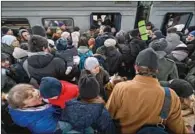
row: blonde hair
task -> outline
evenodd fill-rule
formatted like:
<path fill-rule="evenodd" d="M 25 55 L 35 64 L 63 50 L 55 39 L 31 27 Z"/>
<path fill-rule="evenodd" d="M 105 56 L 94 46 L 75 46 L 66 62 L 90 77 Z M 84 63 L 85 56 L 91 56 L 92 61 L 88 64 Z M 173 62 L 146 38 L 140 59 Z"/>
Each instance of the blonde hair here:
<path fill-rule="evenodd" d="M 23 108 L 25 104 L 24 103 L 25 100 L 32 96 L 29 91 L 31 91 L 35 88 L 31 85 L 27 84 L 18 84 L 12 88 L 9 92 L 7 98 L 7 100 L 10 106 L 15 109 L 18 108 Z"/>

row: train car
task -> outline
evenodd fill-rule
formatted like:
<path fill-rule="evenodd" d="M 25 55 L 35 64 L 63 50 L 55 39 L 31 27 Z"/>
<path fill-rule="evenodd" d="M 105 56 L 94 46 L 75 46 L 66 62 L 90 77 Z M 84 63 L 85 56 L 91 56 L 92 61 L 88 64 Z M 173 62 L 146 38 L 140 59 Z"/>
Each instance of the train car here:
<path fill-rule="evenodd" d="M 2 26 L 5 25 L 9 26 L 13 28 L 18 28 L 22 26 L 29 28 L 37 24 L 45 26 L 49 26 L 53 27 L 57 26 L 56 22 L 63 21 L 70 29 L 76 26 L 80 27 L 81 31 L 85 31 L 89 29 L 91 25 L 98 22 L 98 20 L 104 21 L 106 17 L 109 18 L 117 31 L 121 29 L 126 31 L 137 27 L 137 23 L 140 19 L 141 16 L 143 20 L 143 18 L 147 21 L 151 21 L 157 28 L 162 29 L 172 20 L 178 24 L 184 24 L 186 28 L 190 25 L 195 25 L 195 3 L 191 1 L 168 2 L 168 1 L 161 2 L 159 1 L 152 2 L 122 1 L 106 1 L 108 2 L 101 1 L 97 2 L 93 1 L 89 2 L 60 1 L 56 2 L 52 1 L 47 2 L 41 1 L 24 1 L 20 2 L 10 1 L 2 1 Z"/>

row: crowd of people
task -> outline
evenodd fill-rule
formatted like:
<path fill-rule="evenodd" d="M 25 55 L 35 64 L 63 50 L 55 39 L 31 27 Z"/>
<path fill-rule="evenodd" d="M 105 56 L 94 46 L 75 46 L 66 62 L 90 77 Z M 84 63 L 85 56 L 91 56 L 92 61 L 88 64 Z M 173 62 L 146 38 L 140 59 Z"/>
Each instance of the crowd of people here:
<path fill-rule="evenodd" d="M 169 27 L 165 35 L 150 22 L 147 23 L 148 41 L 142 40 L 139 29 L 135 29 L 128 31 L 113 31 L 111 27 L 107 25 L 103 25 L 99 27 L 91 26 L 87 32 L 81 33 L 79 27 L 74 27 L 72 30 L 67 28 L 65 24 L 60 24 L 54 33 L 51 27 L 44 28 L 38 25 L 33 26 L 30 30 L 23 27 L 20 28 L 17 37 L 14 36 L 11 28 L 4 26 L 1 29 L 1 80 L 2 103 L 3 113 L 8 113 L 2 120 L 4 133 L 9 132 L 12 126 L 26 128 L 32 133 L 39 134 L 59 134 L 78 133 L 89 134 L 93 133 L 118 134 L 134 134 L 155 133 L 162 134 L 174 133 L 178 134 L 191 133 L 195 132 L 195 30 L 195 26 L 181 29 L 176 26 Z M 11 121 L 7 123 L 8 116 L 11 117 Z M 10 126 L 10 122 L 14 125 Z"/>

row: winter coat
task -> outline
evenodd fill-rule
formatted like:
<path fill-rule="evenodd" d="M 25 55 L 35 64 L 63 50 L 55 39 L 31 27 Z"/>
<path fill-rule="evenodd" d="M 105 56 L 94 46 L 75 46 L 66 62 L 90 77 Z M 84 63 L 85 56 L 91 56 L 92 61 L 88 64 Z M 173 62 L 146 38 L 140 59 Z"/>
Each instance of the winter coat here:
<path fill-rule="evenodd" d="M 78 86 L 68 82 L 64 81 L 60 81 L 60 82 L 62 86 L 61 93 L 58 97 L 57 99 L 49 99 L 49 102 L 53 105 L 60 106 L 61 108 L 65 108 L 65 103 L 70 100 L 77 97 L 79 95 L 79 91 Z"/>
<path fill-rule="evenodd" d="M 130 45 L 131 54 L 133 58 L 134 63 L 133 61 L 134 64 L 136 58 L 140 51 L 144 50 L 147 46 L 145 42 L 140 39 L 137 38 L 135 36 L 130 42 L 129 46 Z"/>
<path fill-rule="evenodd" d="M 168 45 L 165 50 L 166 53 L 169 54 L 173 51 L 176 47 L 177 46 L 180 44 L 182 44 L 182 42 L 180 40 L 179 34 L 178 36 L 176 33 L 170 33 L 166 36 L 166 40 L 168 43 Z"/>
<path fill-rule="evenodd" d="M 115 46 L 111 46 L 107 47 L 105 46 L 103 46 L 97 49 L 97 53 L 105 56 L 106 57 L 106 61 L 105 61 L 108 66 L 108 70 L 106 71 L 108 71 L 110 75 L 114 75 L 112 74 L 117 73 L 121 65 L 122 61 L 122 56 L 120 52 L 119 52 Z"/>
<path fill-rule="evenodd" d="M 122 134 L 134 134 L 144 125 L 150 124 L 154 124 L 155 125 L 161 121 L 159 114 L 164 103 L 165 92 L 164 90 L 160 85 L 160 84 L 157 79 L 150 77 L 146 76 L 136 75 L 134 79 L 130 81 L 122 82 L 118 83 L 114 88 L 112 93 L 106 105 L 107 108 L 113 119 L 116 120 L 118 130 L 119 129 L 120 130 Z M 171 95 L 171 104 L 170 111 L 168 117 L 166 121 L 166 126 L 174 133 L 181 134 L 187 133 L 187 130 L 184 122 L 181 115 L 181 105 L 179 97 L 178 97 L 174 91 L 170 89 Z"/>
<path fill-rule="evenodd" d="M 190 83 L 191 83 L 194 88 L 195 91 L 195 64 L 190 70 L 187 75 L 185 79 Z"/>
<path fill-rule="evenodd" d="M 33 53 L 33 55 L 29 55 L 28 60 L 27 58 L 28 64 L 28 70 L 30 74 L 30 76 L 37 80 L 38 83 L 40 83 L 41 79 L 44 77 L 49 76 L 54 77 L 58 79 L 64 80 L 68 80 L 67 79 L 65 74 L 67 66 L 63 59 L 56 57 L 55 58 L 52 54 L 41 52 L 37 53 Z"/>
<path fill-rule="evenodd" d="M 13 108 L 9 107 L 9 112 L 14 123 L 22 127 L 26 127 L 34 134 L 51 134 L 55 132 L 56 131 L 58 119 L 57 116 L 55 118 L 54 114 L 56 111 L 56 109 L 50 105 L 48 104 L 46 105 L 33 108 L 29 108 L 22 110 L 24 109 L 11 109 Z"/>
<path fill-rule="evenodd" d="M 66 61 L 67 67 L 73 67 L 74 63 L 73 62 L 73 54 L 69 48 L 68 50 L 66 50 L 56 51 L 55 56 L 57 57 L 61 57 L 59 58 L 64 59 L 65 63 Z"/>
<path fill-rule="evenodd" d="M 179 61 L 172 55 L 174 54 L 170 54 L 166 56 L 167 58 L 173 60 L 175 63 L 177 67 L 179 78 L 184 79 L 185 78 L 188 71 L 188 68 L 187 59 L 183 61 Z"/>
<path fill-rule="evenodd" d="M 112 33 L 107 33 L 107 32 L 103 34 L 102 35 L 97 37 L 95 40 L 95 46 L 93 48 L 93 53 L 96 53 L 96 51 L 99 47 L 104 46 L 104 42 L 105 40 L 110 38 L 115 39 L 115 38 Z"/>
<path fill-rule="evenodd" d="M 89 103 L 76 100 L 72 100 L 66 103 L 66 105 L 67 107 L 62 111 L 61 120 L 70 123 L 73 129 L 82 133 L 86 130 L 85 129 L 91 126 L 94 130 L 96 130 L 102 134 L 115 134 L 115 127 L 111 118 L 107 110 L 105 109 L 103 104 L 95 103 L 93 103 L 89 104 Z"/>
<path fill-rule="evenodd" d="M 159 58 L 159 69 L 158 67 L 159 73 L 158 71 L 157 77 L 159 81 L 166 81 L 174 79 L 178 79 L 179 78 L 178 73 L 177 67 L 174 61 L 170 59 L 166 58 L 165 57 L 166 53 L 164 52 L 165 54 L 161 57 L 160 55 Z M 159 51 L 162 52 L 163 54 L 163 51 Z"/>
<path fill-rule="evenodd" d="M 187 45 L 189 53 L 189 56 L 190 58 L 195 51 L 195 40 L 194 40 L 190 42 L 187 42 Z M 194 55 L 195 55 L 195 54 L 194 53 Z"/>
<path fill-rule="evenodd" d="M 109 76 L 108 72 L 101 67 L 100 66 L 100 71 L 97 75 L 96 73 L 96 78 L 100 85 L 100 96 L 101 96 L 105 99 L 103 100 L 107 100 L 106 92 L 105 91 L 105 87 L 104 89 L 105 85 L 109 82 Z M 81 76 L 82 76 L 86 74 L 90 74 L 90 72 L 86 70 L 82 70 L 81 73 L 80 77 Z"/>

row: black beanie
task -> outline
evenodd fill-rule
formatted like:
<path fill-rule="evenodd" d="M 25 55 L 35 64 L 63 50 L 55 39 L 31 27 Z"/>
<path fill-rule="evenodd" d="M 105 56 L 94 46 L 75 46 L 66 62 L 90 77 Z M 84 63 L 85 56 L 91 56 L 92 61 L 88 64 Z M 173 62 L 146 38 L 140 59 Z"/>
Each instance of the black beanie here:
<path fill-rule="evenodd" d="M 174 79 L 170 84 L 170 86 L 169 87 L 175 91 L 179 97 L 187 98 L 188 97 L 192 95 L 193 93 L 193 89 L 192 85 L 188 82 L 184 80 L 180 79 Z"/>
<path fill-rule="evenodd" d="M 80 78 L 78 85 L 79 87 L 80 97 L 84 99 L 90 99 L 95 98 L 99 95 L 100 91 L 100 86 L 98 82 L 95 77 L 96 76 L 94 76 L 90 74 L 91 75 L 85 75 Z"/>
<path fill-rule="evenodd" d="M 4 25 L 1 29 L 1 31 L 3 35 L 7 34 L 7 32 L 11 29 L 9 27 L 5 26 Z"/>
<path fill-rule="evenodd" d="M 51 77 L 43 77 L 41 80 L 41 81 L 39 89 L 42 97 L 47 99 L 50 98 L 57 96 L 59 96 L 61 94 L 62 86 L 59 80 L 55 78 Z"/>
<path fill-rule="evenodd" d="M 36 25 L 32 27 L 32 34 L 35 35 L 39 35 L 46 38 L 47 37 L 45 29 L 41 26 L 40 25 Z"/>

